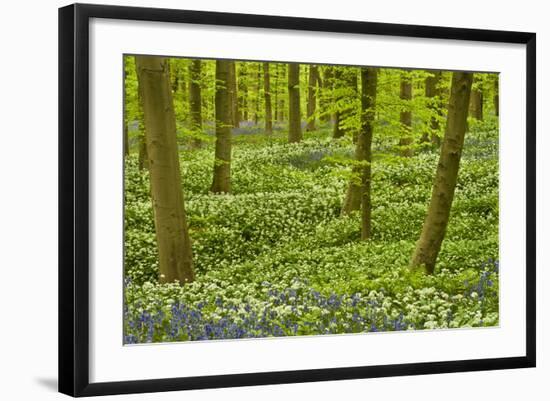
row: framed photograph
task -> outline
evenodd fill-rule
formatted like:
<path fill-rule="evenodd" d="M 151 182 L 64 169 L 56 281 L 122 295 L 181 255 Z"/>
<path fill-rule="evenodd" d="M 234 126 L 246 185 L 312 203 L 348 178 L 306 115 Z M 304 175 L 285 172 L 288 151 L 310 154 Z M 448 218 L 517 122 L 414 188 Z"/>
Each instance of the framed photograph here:
<path fill-rule="evenodd" d="M 535 355 L 535 33 L 177 10 L 77 4 L 59 9 L 59 391 L 74 396 L 83 396 L 534 367 Z"/>

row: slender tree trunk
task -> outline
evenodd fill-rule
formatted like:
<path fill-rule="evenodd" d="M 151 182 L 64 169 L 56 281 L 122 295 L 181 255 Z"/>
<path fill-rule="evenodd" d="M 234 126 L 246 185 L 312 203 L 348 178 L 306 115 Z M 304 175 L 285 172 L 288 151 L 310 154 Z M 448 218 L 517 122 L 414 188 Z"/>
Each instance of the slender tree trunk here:
<path fill-rule="evenodd" d="M 441 92 L 439 88 L 442 72 L 440 71 L 430 71 L 432 75 L 426 78 L 425 85 L 425 95 L 429 100 L 429 107 L 431 110 L 432 114 L 429 125 L 429 131 L 424 134 L 421 141 L 423 143 L 431 142 L 434 146 L 439 147 L 440 145 L 440 138 L 438 134 L 440 129 L 439 121 L 437 117 L 442 115 Z"/>
<path fill-rule="evenodd" d="M 215 156 L 213 180 L 211 188 L 211 192 L 218 193 L 230 193 L 230 174 L 231 152 L 231 127 L 233 122 L 231 118 L 231 100 L 230 81 L 231 67 L 232 61 L 222 60 L 216 60 L 216 81 L 215 102 L 216 124 L 216 133 Z"/>
<path fill-rule="evenodd" d="M 357 160 L 366 163 L 362 168 L 361 186 L 361 198 L 362 222 L 361 239 L 368 240 L 371 236 L 371 213 L 372 209 L 371 194 L 371 182 L 372 176 L 371 172 L 372 154 L 372 142 L 374 123 L 376 112 L 377 73 L 379 71 L 375 68 L 361 68 L 361 129 L 358 136 L 357 144 L 357 148 L 362 150 L 362 158 Z"/>
<path fill-rule="evenodd" d="M 495 112 L 495 114 L 498 118 L 499 114 L 499 80 L 500 76 L 497 76 L 494 82 L 494 87 L 495 93 L 493 99 L 494 106 Z"/>
<path fill-rule="evenodd" d="M 177 280 L 181 283 L 194 281 L 194 273 L 191 246 L 185 212 L 176 135 L 176 125 L 172 94 L 170 86 L 169 65 L 167 59 L 159 57 L 136 56 L 136 63 L 142 95 L 145 124 L 146 139 L 148 154 L 151 162 L 149 168 L 157 243 L 159 254 L 160 282 L 169 283 Z"/>
<path fill-rule="evenodd" d="M 412 268 L 424 268 L 428 274 L 433 274 L 436 262 L 447 227 L 456 185 L 466 129 L 469 102 L 473 77 L 473 73 L 453 72 L 451 92 L 448 109 L 448 116 L 439 161 L 436 172 L 431 199 L 420 237 L 418 241 L 410 263 Z"/>
<path fill-rule="evenodd" d="M 275 78 L 273 94 L 274 93 L 273 105 L 274 109 L 273 113 L 272 118 L 273 119 L 277 121 L 278 119 L 278 97 L 279 89 L 278 91 L 279 85 L 279 64 L 275 64 Z"/>
<path fill-rule="evenodd" d="M 358 85 L 357 72 L 355 68 L 335 67 L 335 82 L 334 84 L 336 92 L 335 101 L 336 105 L 335 118 L 335 124 L 333 128 L 333 138 L 335 139 L 343 137 L 351 132 L 350 128 L 344 128 L 342 122 L 348 122 L 348 119 L 357 113 L 358 109 L 355 109 L 355 99 L 357 99 L 357 87 Z M 356 141 L 357 133 L 353 132 L 354 142 Z M 347 101 L 342 100 L 347 98 Z"/>
<path fill-rule="evenodd" d="M 332 93 L 333 91 L 334 79 L 334 66 L 325 66 L 324 69 L 324 75 L 322 84 L 322 88 L 320 100 L 320 107 L 321 111 L 320 120 L 323 122 L 331 122 L 335 121 L 334 114 L 331 110 L 333 101 Z"/>
<path fill-rule="evenodd" d="M 310 65 L 309 68 L 308 85 L 307 108 L 307 124 L 306 131 L 313 131 L 316 129 L 315 124 L 316 100 L 316 94 L 317 88 L 316 88 L 319 78 L 318 67 L 315 65 Z"/>
<path fill-rule="evenodd" d="M 230 67 L 229 78 L 230 103 L 231 116 L 232 126 L 238 128 L 240 122 L 238 104 L 237 78 L 236 62 L 232 62 Z"/>
<path fill-rule="evenodd" d="M 413 144 L 412 131 L 412 114 L 410 108 L 410 102 L 412 99 L 412 85 L 409 77 L 402 74 L 400 85 L 400 99 L 405 101 L 406 105 L 400 113 L 400 120 L 402 131 L 401 138 L 399 142 L 401 155 L 405 157 L 411 157 L 413 154 L 413 150 L 410 146 Z"/>
<path fill-rule="evenodd" d="M 261 75 L 262 67 L 261 63 L 257 63 L 256 85 L 256 98 L 254 114 L 254 119 L 255 125 L 258 125 L 259 121 L 260 108 L 261 90 L 261 81 L 262 73 Z"/>
<path fill-rule="evenodd" d="M 341 112 L 339 109 L 340 105 L 339 104 L 342 97 L 339 93 L 333 98 L 336 104 L 336 109 L 334 113 L 333 139 L 342 138 L 345 134 L 344 130 L 340 128 L 341 120 Z M 342 79 L 342 72 L 340 67 L 334 67 L 334 87 L 335 91 L 340 92 L 343 86 Z"/>
<path fill-rule="evenodd" d="M 238 93 L 240 97 L 239 117 L 240 121 L 248 121 L 248 86 L 247 82 L 248 78 L 248 63 L 245 62 L 240 64 L 239 69 L 238 89 L 239 89 Z"/>
<path fill-rule="evenodd" d="M 299 81 L 300 65 L 297 63 L 288 63 L 288 81 L 289 103 L 289 134 L 288 139 L 289 143 L 300 142 L 302 138 L 301 125 L 300 100 L 300 92 Z"/>
<path fill-rule="evenodd" d="M 139 134 L 138 139 L 139 143 L 138 156 L 138 165 L 140 170 L 149 169 L 149 158 L 147 150 L 146 140 L 145 133 L 145 127 L 143 107 L 143 103 L 142 86 L 139 82 L 140 79 L 137 68 L 137 62 L 136 65 L 136 73 L 138 80 L 138 130 Z"/>
<path fill-rule="evenodd" d="M 270 76 L 270 66 L 268 62 L 263 63 L 264 81 L 264 91 L 265 113 L 265 131 L 267 135 L 272 135 L 272 106 L 271 99 Z"/>
<path fill-rule="evenodd" d="M 473 89 L 472 87 L 470 98 L 470 116 L 478 120 L 483 120 L 483 93 L 481 87 L 480 82 L 477 78 L 475 84 Z"/>
<path fill-rule="evenodd" d="M 128 115 L 127 104 L 128 100 L 127 85 L 126 83 L 127 79 L 127 71 L 125 65 L 124 72 L 124 106 L 123 129 L 123 149 L 125 157 L 129 155 L 129 144 L 128 123 Z"/>
<path fill-rule="evenodd" d="M 278 121 L 283 122 L 285 119 L 285 108 L 286 110 L 285 103 L 285 96 L 280 96 L 279 101 L 278 110 L 279 108 L 279 113 L 278 118 L 277 116 Z M 281 75 L 283 78 L 286 74 L 286 64 L 280 64 L 281 70 L 282 70 Z M 284 86 L 284 79 L 282 85 Z M 283 89 L 283 94 L 284 92 L 284 87 Z"/>
<path fill-rule="evenodd" d="M 190 81 L 189 85 L 190 125 L 193 132 L 193 143 L 195 147 L 201 147 L 202 142 L 199 136 L 202 132 L 202 107 L 201 84 L 202 63 L 200 59 L 194 59 L 189 66 L 189 73 Z"/>
<path fill-rule="evenodd" d="M 355 153 L 355 159 L 358 163 L 352 170 L 352 177 L 349 183 L 341 214 L 345 215 L 357 210 L 364 208 L 362 215 L 362 238 L 367 240 L 370 236 L 371 228 L 371 198 L 370 194 L 371 182 L 371 150 L 373 127 L 375 114 L 376 94 L 378 70 L 375 68 L 361 68 L 361 129 L 357 137 Z"/>

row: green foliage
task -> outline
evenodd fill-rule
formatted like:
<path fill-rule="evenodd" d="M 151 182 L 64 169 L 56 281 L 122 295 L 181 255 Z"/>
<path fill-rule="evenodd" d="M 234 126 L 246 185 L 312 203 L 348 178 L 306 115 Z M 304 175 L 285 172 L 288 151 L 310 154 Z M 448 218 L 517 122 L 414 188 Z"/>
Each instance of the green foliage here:
<path fill-rule="evenodd" d="M 147 173 L 138 169 L 135 154 L 127 158 L 125 180 L 125 275 L 129 281 L 125 291 L 128 317 L 151 316 L 151 338 L 148 329 L 126 328 L 137 342 L 200 339 L 202 335 L 189 333 L 170 334 L 170 323 L 177 305 L 199 311 L 203 324 L 238 324 L 272 310 L 265 331 L 247 325 L 247 336 L 305 334 L 369 331 L 369 327 L 391 330 L 388 319 L 401 329 L 498 325 L 498 273 L 487 260 L 498 260 L 498 133 L 495 120 L 471 125 L 472 133 L 468 134 L 448 230 L 439 258 L 435 275 L 429 276 L 410 271 L 407 266 L 425 216 L 438 157 L 435 150 L 422 151 L 410 158 L 388 157 L 385 141 L 376 140 L 372 168 L 373 236 L 370 242 L 360 242 L 360 214 L 341 217 L 339 213 L 349 177 L 354 146 L 349 139 L 331 141 L 329 129 L 307 134 L 300 144 L 285 144 L 286 133 L 276 133 L 270 138 L 248 135 L 235 137 L 232 164 L 232 195 L 209 195 L 214 159 L 211 143 L 200 149 L 180 152 L 184 191 L 197 278 L 194 283 L 183 285 L 157 284 L 158 267 L 151 202 L 149 198 Z M 330 299 L 337 300 L 338 307 L 326 306 Z M 365 305 L 377 305 L 368 315 Z M 284 293 L 284 300 L 274 297 Z"/>

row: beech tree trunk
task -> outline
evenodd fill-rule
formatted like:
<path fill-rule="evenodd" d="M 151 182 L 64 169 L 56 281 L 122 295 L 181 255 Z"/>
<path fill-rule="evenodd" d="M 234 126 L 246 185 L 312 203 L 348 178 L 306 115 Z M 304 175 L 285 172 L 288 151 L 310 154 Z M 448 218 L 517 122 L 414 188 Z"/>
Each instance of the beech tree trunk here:
<path fill-rule="evenodd" d="M 232 126 L 238 129 L 240 121 L 238 103 L 237 77 L 236 67 L 236 63 L 232 62 L 230 66 L 229 77 L 229 87 L 228 87 L 230 94 L 230 107 Z"/>
<path fill-rule="evenodd" d="M 136 64 L 142 96 L 145 126 L 147 152 L 150 160 L 149 167 L 151 191 L 153 205 L 156 236 L 159 255 L 160 283 L 169 283 L 177 280 L 181 283 L 194 281 L 194 273 L 191 246 L 185 212 L 176 135 L 176 125 L 170 80 L 168 59 L 159 57 L 135 56 Z"/>
<path fill-rule="evenodd" d="M 288 139 L 289 143 L 300 142 L 302 139 L 300 106 L 300 94 L 299 81 L 300 65 L 297 63 L 288 63 L 288 82 L 289 104 L 289 134 Z"/>
<path fill-rule="evenodd" d="M 254 119 L 255 125 L 258 125 L 259 121 L 260 108 L 261 90 L 262 67 L 261 63 L 257 63 L 256 85 L 256 98 L 254 114 Z"/>
<path fill-rule="evenodd" d="M 483 96 L 482 89 L 478 86 L 481 83 L 476 79 L 475 83 L 478 84 L 471 90 L 470 101 L 470 116 L 478 120 L 483 120 Z"/>
<path fill-rule="evenodd" d="M 342 90 L 343 84 L 342 80 L 343 75 L 340 67 L 334 67 L 334 74 L 333 76 L 334 82 L 333 86 L 335 91 L 337 92 L 333 99 L 336 104 L 336 110 L 334 111 L 334 115 L 333 138 L 335 139 L 343 137 L 345 134 L 344 130 L 340 126 L 342 113 L 339 109 L 339 102 L 342 97 L 340 93 L 338 93 Z"/>
<path fill-rule="evenodd" d="M 334 119 L 333 114 L 330 110 L 332 105 L 332 97 L 333 83 L 334 79 L 333 76 L 334 70 L 333 72 L 334 67 L 330 66 L 324 66 L 324 74 L 322 82 L 322 89 L 320 99 L 320 111 L 321 109 L 320 120 L 323 122 L 332 122 Z"/>
<path fill-rule="evenodd" d="M 499 114 L 499 78 L 501 78 L 497 75 L 494 83 L 494 87 L 495 93 L 493 99 L 494 106 L 495 112 L 495 114 L 498 118 Z"/>
<path fill-rule="evenodd" d="M 467 118 L 473 77 L 473 73 L 453 72 L 446 127 L 435 177 L 431 199 L 420 237 L 418 241 L 410 263 L 411 268 L 423 268 L 429 274 L 433 274 L 436 262 L 446 230 L 448 223 L 456 185 L 466 129 Z"/>
<path fill-rule="evenodd" d="M 232 61 L 222 60 L 216 60 L 216 80 L 215 103 L 216 132 L 215 155 L 213 181 L 211 188 L 211 192 L 218 193 L 230 193 L 230 188 L 231 143 L 231 128 L 233 123 L 231 109 L 231 101 L 230 78 Z"/>
<path fill-rule="evenodd" d="M 376 96 L 378 69 L 374 68 L 361 68 L 361 129 L 357 136 L 355 155 L 355 160 L 359 163 L 352 170 L 352 175 L 341 212 L 342 216 L 354 211 L 362 209 L 362 239 L 370 239 L 371 229 L 371 169 L 372 153 L 371 149 L 376 100 Z"/>
<path fill-rule="evenodd" d="M 202 141 L 198 136 L 202 131 L 202 107 L 201 84 L 201 77 L 202 63 L 200 59 L 194 59 L 189 66 L 189 75 L 190 81 L 189 85 L 190 125 L 195 136 L 193 139 L 194 146 L 199 147 L 202 145 Z"/>
<path fill-rule="evenodd" d="M 316 91 L 317 83 L 319 79 L 318 67 L 314 65 L 309 66 L 308 86 L 307 109 L 307 124 L 306 131 L 313 131 L 316 129 L 315 124 L 316 100 Z"/>
<path fill-rule="evenodd" d="M 248 76 L 248 63 L 244 62 L 246 63 L 241 63 L 239 73 L 240 79 L 238 79 L 238 86 L 240 95 L 240 99 L 239 116 L 240 121 L 248 121 L 249 116 L 248 115 L 248 86 L 247 82 Z"/>
<path fill-rule="evenodd" d="M 137 61 L 136 64 L 136 73 L 138 80 L 138 128 L 139 134 L 138 141 L 138 165 L 140 170 L 149 169 L 149 159 L 147 149 L 145 133 L 145 128 L 143 108 L 143 98 L 142 91 L 139 74 L 137 68 Z"/>
<path fill-rule="evenodd" d="M 401 78 L 400 87 L 400 99 L 405 101 L 406 104 L 400 113 L 400 120 L 402 131 L 401 138 L 399 142 L 401 156 L 410 157 L 413 155 L 413 150 L 410 146 L 413 144 L 412 129 L 412 114 L 410 108 L 410 102 L 412 99 L 412 85 L 409 77 L 403 74 Z"/>
<path fill-rule="evenodd" d="M 267 135 L 272 135 L 272 107 L 271 98 L 270 75 L 270 63 L 266 62 L 263 63 L 264 83 L 264 92 L 265 114 L 265 131 Z"/>
<path fill-rule="evenodd" d="M 357 90 L 358 82 L 356 69 L 352 68 L 353 69 L 342 67 L 335 67 L 334 84 L 336 95 L 334 100 L 336 104 L 335 119 L 335 124 L 333 128 L 333 138 L 335 139 L 340 138 L 350 133 L 350 129 L 342 127 L 342 122 L 353 116 L 358 111 L 354 107 L 354 101 L 357 97 Z M 357 138 L 356 132 L 353 132 L 354 142 L 355 142 Z M 342 101 L 347 98 L 348 101 Z"/>
<path fill-rule="evenodd" d="M 129 155 L 129 145 L 128 124 L 128 115 L 127 104 L 128 100 L 127 81 L 127 74 L 126 63 L 124 63 L 124 103 L 123 101 L 124 106 L 123 127 L 123 151 L 125 157 Z"/>
<path fill-rule="evenodd" d="M 371 171 L 372 155 L 372 142 L 374 122 L 376 111 L 377 76 L 378 72 L 378 68 L 361 68 L 361 129 L 358 135 L 357 146 L 358 161 L 365 162 L 362 167 L 361 186 L 361 206 L 362 214 L 361 218 L 362 224 L 361 236 L 362 240 L 368 240 L 371 236 L 371 213 L 372 209 L 371 196 L 371 183 L 372 175 Z"/>
<path fill-rule="evenodd" d="M 432 75 L 426 78 L 425 85 L 425 95 L 429 100 L 429 107 L 432 111 L 433 114 L 442 115 L 441 93 L 439 86 L 442 75 L 442 71 L 430 71 Z M 431 142 L 434 146 L 439 147 L 441 141 L 439 135 L 440 126 L 438 118 L 433 115 L 430 119 L 429 128 L 430 132 L 425 133 L 422 138 L 422 142 L 425 143 Z"/>
<path fill-rule="evenodd" d="M 285 96 L 279 96 L 279 100 L 278 107 L 279 113 L 277 116 L 277 120 L 281 122 L 285 120 L 285 109 L 286 111 L 285 102 Z M 282 70 L 280 76 L 284 78 L 286 74 L 287 76 L 286 68 L 286 64 L 279 64 Z M 284 85 L 284 80 L 283 78 L 283 82 L 282 85 Z M 283 95 L 284 93 L 284 86 L 283 88 Z"/>

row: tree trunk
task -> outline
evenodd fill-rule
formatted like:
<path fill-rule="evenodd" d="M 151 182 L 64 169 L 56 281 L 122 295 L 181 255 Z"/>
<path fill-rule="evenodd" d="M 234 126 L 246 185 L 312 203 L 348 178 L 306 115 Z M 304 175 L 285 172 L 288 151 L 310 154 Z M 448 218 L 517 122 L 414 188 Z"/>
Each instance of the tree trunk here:
<path fill-rule="evenodd" d="M 261 81 L 262 73 L 261 75 L 262 67 L 261 63 L 257 63 L 256 85 L 256 98 L 254 114 L 254 119 L 255 125 L 258 125 L 259 121 L 260 108 L 261 90 Z"/>
<path fill-rule="evenodd" d="M 342 130 L 340 126 L 341 120 L 341 111 L 338 109 L 341 97 L 340 93 L 333 97 L 336 104 L 336 108 L 334 112 L 333 140 L 335 139 L 343 137 L 345 133 L 343 129 Z M 342 80 L 342 72 L 340 67 L 334 67 L 334 89 L 337 91 L 341 91 L 342 85 L 343 87 Z"/>
<path fill-rule="evenodd" d="M 140 78 L 137 69 L 137 63 L 136 66 L 136 73 L 138 80 L 138 130 L 139 134 L 138 139 L 139 143 L 138 156 L 138 165 L 140 170 L 144 170 L 149 168 L 149 159 L 147 149 L 145 133 L 145 128 L 143 107 L 143 103 L 142 86 L 140 83 Z"/>
<path fill-rule="evenodd" d="M 358 154 L 361 153 L 357 161 L 362 161 L 366 164 L 362 167 L 361 188 L 361 195 L 362 225 L 361 236 L 362 240 L 368 240 L 371 236 L 371 212 L 372 208 L 371 197 L 371 184 L 372 142 L 374 122 L 376 110 L 377 75 L 379 71 L 375 68 L 361 68 L 361 129 L 358 136 L 357 144 Z"/>
<path fill-rule="evenodd" d="M 436 262 L 447 227 L 456 185 L 466 129 L 469 102 L 472 84 L 473 73 L 453 72 L 451 92 L 449 101 L 447 122 L 434 182 L 431 200 L 428 209 L 427 215 L 422 228 L 422 232 L 418 241 L 410 263 L 412 268 L 424 268 L 428 274 L 433 274 Z"/>
<path fill-rule="evenodd" d="M 307 124 L 306 131 L 313 131 L 316 129 L 315 124 L 316 100 L 316 90 L 317 83 L 319 79 L 318 67 L 314 65 L 309 66 L 308 86 L 307 109 Z"/>
<path fill-rule="evenodd" d="M 136 56 L 136 64 L 142 95 L 147 149 L 150 162 L 149 170 L 157 243 L 159 255 L 160 283 L 170 283 L 177 280 L 181 283 L 194 281 L 194 273 L 191 246 L 185 212 L 176 135 L 176 125 L 170 81 L 168 59 L 159 57 Z"/>
<path fill-rule="evenodd" d="M 483 95 L 481 85 L 481 83 L 477 78 L 474 87 L 471 91 L 470 100 L 470 116 L 478 120 L 483 120 Z"/>
<path fill-rule="evenodd" d="M 300 103 L 300 96 L 299 79 L 300 65 L 297 63 L 288 63 L 288 81 L 289 103 L 289 134 L 288 139 L 289 143 L 300 142 L 302 138 L 301 126 Z"/>
<path fill-rule="evenodd" d="M 270 76 L 270 66 L 268 62 L 263 63 L 264 81 L 264 91 L 265 113 L 265 131 L 267 135 L 272 135 L 272 106 L 271 99 Z"/>
<path fill-rule="evenodd" d="M 236 63 L 232 62 L 230 67 L 229 76 L 229 87 L 230 95 L 230 107 L 232 126 L 238 128 L 240 122 L 238 104 L 237 78 Z"/>
<path fill-rule="evenodd" d="M 434 146 L 439 147 L 440 145 L 440 138 L 438 134 L 440 130 L 439 120 L 435 115 L 442 116 L 441 92 L 439 86 L 442 75 L 442 71 L 432 71 L 430 76 L 426 78 L 425 85 L 425 95 L 429 100 L 428 104 L 432 114 L 429 125 L 429 131 L 424 134 L 422 138 L 422 142 L 425 143 L 431 142 Z"/>
<path fill-rule="evenodd" d="M 201 87 L 201 75 L 202 63 L 200 59 L 194 59 L 189 66 L 189 71 L 190 81 L 189 85 L 190 125 L 194 136 L 193 139 L 193 143 L 195 147 L 201 147 L 202 142 L 199 136 L 202 132 L 202 110 Z"/>
<path fill-rule="evenodd" d="M 278 103 L 279 99 L 278 100 L 279 86 L 279 64 L 275 64 L 275 71 L 274 94 L 273 105 L 274 109 L 273 113 L 272 118 L 273 119 L 277 121 L 278 119 L 278 107 L 279 107 Z"/>
<path fill-rule="evenodd" d="M 408 76 L 402 75 L 400 85 L 400 98 L 405 104 L 400 113 L 400 120 L 402 132 L 400 142 L 399 140 L 400 152 L 403 157 L 411 157 L 413 154 L 413 150 L 410 146 L 413 144 L 412 131 L 412 114 L 410 108 L 410 102 L 412 99 L 412 86 L 410 78 Z"/>
<path fill-rule="evenodd" d="M 335 119 L 333 113 L 331 111 L 333 100 L 332 94 L 334 81 L 334 66 L 325 66 L 324 69 L 324 75 L 322 83 L 322 89 L 320 99 L 320 110 L 321 108 L 320 120 L 323 122 L 333 122 Z"/>
<path fill-rule="evenodd" d="M 367 240 L 370 236 L 371 228 L 371 198 L 370 194 L 371 182 L 371 149 L 373 128 L 375 113 L 377 81 L 378 71 L 376 68 L 361 68 L 361 129 L 357 137 L 355 153 L 355 159 L 358 163 L 352 170 L 352 175 L 341 212 L 342 216 L 357 210 L 363 209 L 362 216 L 362 238 Z"/>
<path fill-rule="evenodd" d="M 123 103 L 124 107 L 123 114 L 124 112 L 123 121 L 123 153 L 125 157 L 129 155 L 129 145 L 128 124 L 128 115 L 127 104 L 129 100 L 128 96 L 127 85 L 127 76 L 128 74 L 125 61 L 124 66 L 124 98 Z"/>
<path fill-rule="evenodd" d="M 357 71 L 355 68 L 335 67 L 334 85 L 336 92 L 335 101 L 336 105 L 335 118 L 335 124 L 333 128 L 333 138 L 335 139 L 343 137 L 351 132 L 350 128 L 345 128 L 341 125 L 343 121 L 345 123 L 357 113 L 357 109 L 354 108 L 357 95 L 357 88 L 358 84 L 357 75 Z M 357 133 L 353 132 L 354 142 L 356 141 Z M 346 97 L 348 101 L 343 101 Z"/>
<path fill-rule="evenodd" d="M 497 75 L 494 83 L 494 87 L 495 93 L 493 99 L 494 106 L 495 112 L 495 114 L 498 118 L 499 114 L 499 78 L 501 78 Z"/>
<path fill-rule="evenodd" d="M 215 96 L 216 132 L 215 155 L 213 182 L 211 188 L 211 192 L 218 193 L 230 193 L 230 174 L 231 152 L 231 127 L 233 122 L 231 118 L 231 106 L 230 75 L 232 61 L 222 60 L 216 60 L 216 87 Z"/>
<path fill-rule="evenodd" d="M 285 96 L 280 96 L 279 98 L 279 102 L 278 107 L 279 113 L 277 116 L 277 120 L 281 122 L 285 120 Z M 286 64 L 280 64 L 280 66 L 282 70 L 281 76 L 284 78 L 286 74 Z M 284 79 L 282 84 L 283 86 L 284 84 Z M 283 89 L 283 94 L 284 92 L 284 87 Z"/>
<path fill-rule="evenodd" d="M 240 92 L 240 98 L 239 117 L 240 121 L 248 121 L 248 86 L 247 82 L 248 78 L 248 63 L 245 62 L 240 64 L 238 84 L 239 94 Z"/>

